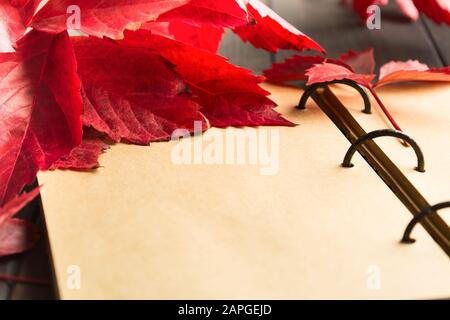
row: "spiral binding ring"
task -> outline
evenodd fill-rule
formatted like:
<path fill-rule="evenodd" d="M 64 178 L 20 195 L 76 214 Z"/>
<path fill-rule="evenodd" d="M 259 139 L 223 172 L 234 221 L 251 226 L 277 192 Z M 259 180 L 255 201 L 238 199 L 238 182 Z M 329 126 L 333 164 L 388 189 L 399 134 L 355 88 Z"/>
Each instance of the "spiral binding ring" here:
<path fill-rule="evenodd" d="M 423 153 L 421 149 L 417 143 L 410 137 L 403 132 L 390 129 L 383 129 L 379 130 L 373 131 L 365 135 L 358 138 L 352 145 L 347 152 L 344 159 L 342 166 L 348 168 L 355 166 L 351 162 L 353 156 L 361 145 L 367 141 L 380 137 L 385 136 L 389 136 L 403 139 L 410 144 L 413 148 L 416 154 L 418 161 L 418 165 L 415 169 L 420 172 L 425 172 L 425 162 Z"/>
<path fill-rule="evenodd" d="M 448 202 L 443 202 L 425 209 L 419 214 L 413 218 L 409 224 L 408 225 L 403 235 L 401 242 L 407 244 L 411 244 L 415 242 L 416 240 L 412 238 L 411 239 L 411 234 L 415 226 L 423 220 L 428 216 L 436 211 L 446 208 L 450 208 L 450 201 Z"/>
<path fill-rule="evenodd" d="M 362 96 L 364 103 L 364 108 L 363 112 L 367 114 L 371 114 L 371 103 L 369 98 L 365 90 L 355 82 L 347 79 L 343 79 L 341 80 L 335 80 L 333 81 L 314 84 L 306 88 L 297 107 L 297 108 L 302 110 L 306 108 L 306 104 L 308 100 L 315 91 L 320 88 L 326 86 L 330 84 L 344 84 L 349 86 L 353 88 L 358 91 L 358 93 Z"/>

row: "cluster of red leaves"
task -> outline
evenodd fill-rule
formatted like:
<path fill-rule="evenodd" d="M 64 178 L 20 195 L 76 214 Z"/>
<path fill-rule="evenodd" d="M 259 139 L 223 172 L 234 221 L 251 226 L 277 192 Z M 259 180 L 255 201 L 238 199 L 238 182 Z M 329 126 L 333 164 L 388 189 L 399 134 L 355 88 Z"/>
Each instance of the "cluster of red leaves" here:
<path fill-rule="evenodd" d="M 396 0 L 397 5 L 399 6 L 404 15 L 414 21 L 418 19 L 421 12 L 438 24 L 446 24 L 450 25 L 450 0 Z M 374 5 L 384 6 L 388 4 L 390 0 L 353 0 L 353 8 L 364 20 L 368 18 L 368 14 L 367 10 L 369 6 Z"/>
<path fill-rule="evenodd" d="M 202 122 L 204 131 L 210 127 L 277 125 L 286 126 L 293 125 L 274 110 L 275 105 L 259 85 L 263 79 L 229 63 L 226 59 L 216 54 L 225 28 L 233 30 L 239 37 L 257 47 L 272 51 L 283 49 L 296 50 L 311 49 L 324 52 L 320 46 L 280 17 L 258 0 L 110 0 L 106 1 L 86 0 L 50 0 L 40 9 L 38 0 L 0 0 L 0 209 L 0 256 L 23 251 L 31 245 L 35 237 L 24 243 L 21 238 L 30 227 L 27 223 L 15 220 L 11 217 L 36 195 L 37 191 L 17 197 L 26 185 L 34 181 L 39 170 L 58 169 L 86 170 L 98 167 L 98 157 L 111 143 L 123 141 L 136 144 L 146 145 L 154 141 L 168 140 L 175 129 L 182 128 L 194 131 L 194 121 Z M 78 20 L 72 18 L 79 18 L 78 29 L 84 36 L 69 37 L 67 28 Z"/>
<path fill-rule="evenodd" d="M 342 55 L 337 59 L 328 59 L 321 56 L 304 56 L 296 55 L 282 63 L 274 64 L 272 68 L 263 72 L 269 81 L 277 83 L 285 83 L 289 81 L 300 80 L 307 80 L 307 85 L 311 85 L 319 83 L 330 82 L 337 80 L 351 80 L 368 89 L 372 94 L 381 108 L 397 131 L 401 129 L 382 102 L 375 89 L 385 85 L 403 82 L 414 82 L 418 81 L 437 82 L 450 82 L 450 67 L 438 68 L 431 69 L 426 65 L 416 60 L 410 60 L 405 62 L 399 61 L 393 61 L 381 66 L 377 82 L 375 80 L 376 76 L 375 71 L 375 62 L 373 49 L 368 49 L 361 52 L 350 51 Z"/>

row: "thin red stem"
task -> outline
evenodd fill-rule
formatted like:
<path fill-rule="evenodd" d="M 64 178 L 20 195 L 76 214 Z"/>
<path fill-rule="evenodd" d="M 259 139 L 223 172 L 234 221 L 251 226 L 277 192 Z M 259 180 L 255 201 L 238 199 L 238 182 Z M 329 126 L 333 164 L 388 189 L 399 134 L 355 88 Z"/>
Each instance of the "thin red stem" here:
<path fill-rule="evenodd" d="M 46 279 L 40 279 L 31 277 L 21 276 L 17 276 L 4 274 L 0 274 L 0 281 L 7 282 L 11 282 L 28 284 L 37 285 L 47 286 L 51 285 L 50 281 Z"/>
<path fill-rule="evenodd" d="M 368 87 L 369 90 L 377 102 L 381 109 L 395 129 L 399 131 L 403 131 L 398 124 L 389 111 L 383 103 L 380 98 L 376 92 L 373 87 Z"/>

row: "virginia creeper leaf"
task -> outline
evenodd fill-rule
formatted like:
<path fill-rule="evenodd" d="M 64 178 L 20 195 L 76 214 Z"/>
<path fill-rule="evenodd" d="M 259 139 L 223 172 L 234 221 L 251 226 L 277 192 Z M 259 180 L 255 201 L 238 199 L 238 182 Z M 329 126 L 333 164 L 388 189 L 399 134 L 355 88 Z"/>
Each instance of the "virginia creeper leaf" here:
<path fill-rule="evenodd" d="M 14 52 L 13 45 L 25 34 L 26 27 L 40 1 L 41 0 L 0 0 L 0 52 Z"/>
<path fill-rule="evenodd" d="M 269 93 L 261 88 L 259 84 L 263 79 L 259 77 L 252 75 L 250 71 L 230 64 L 224 57 L 172 40 L 152 34 L 147 31 L 141 30 L 137 32 L 126 32 L 125 42 L 138 47 L 145 46 L 174 64 L 179 75 L 188 85 L 201 108 L 201 112 L 207 117 L 212 126 L 220 127 L 237 126 L 282 125 L 293 125 L 285 119 L 273 109 L 276 104 L 267 97 Z"/>
<path fill-rule="evenodd" d="M 95 169 L 99 167 L 99 157 L 103 152 L 109 148 L 109 145 L 103 141 L 101 135 L 97 133 L 94 129 L 90 128 L 85 128 L 83 134 L 83 140 L 81 144 L 77 147 L 73 149 L 69 155 L 63 157 L 54 163 L 50 169 L 52 170 L 59 169 L 82 170 L 88 170 Z"/>
<path fill-rule="evenodd" d="M 73 27 L 89 35 L 100 37 L 106 36 L 110 38 L 117 39 L 123 38 L 123 31 L 126 29 L 138 29 L 142 23 L 155 20 L 160 15 L 170 10 L 188 3 L 189 0 L 50 0 L 34 17 L 31 22 L 32 27 L 39 30 L 54 33 L 58 33 L 68 29 L 68 23 L 69 29 Z M 69 8 L 77 8 L 73 6 L 79 7 L 80 19 L 80 25 L 72 24 L 76 19 L 76 10 L 70 12 Z"/>
<path fill-rule="evenodd" d="M 20 195 L 15 197 L 11 200 L 7 202 L 4 206 L 0 208 L 0 225 L 4 223 L 8 219 L 13 218 L 14 214 L 15 215 L 37 196 L 40 192 L 40 188 L 38 187 L 27 193 L 25 192 Z"/>
<path fill-rule="evenodd" d="M 338 60 L 339 60 L 350 66 L 352 70 L 356 73 L 363 74 L 374 74 L 375 70 L 375 66 L 374 51 L 372 47 L 368 49 L 361 52 L 356 52 L 352 50 L 340 56 Z"/>
<path fill-rule="evenodd" d="M 315 65 L 327 62 L 339 65 L 353 71 L 351 67 L 347 64 L 340 60 L 328 59 L 318 55 L 314 56 L 305 56 L 295 55 L 280 63 L 274 63 L 270 69 L 264 70 L 264 75 L 268 82 L 279 83 L 285 83 L 290 81 L 307 80 L 308 78 L 306 72 Z"/>
<path fill-rule="evenodd" d="M 0 171 L 0 205 L 5 203 L 19 193 L 25 185 L 34 181 L 38 169 L 47 169 L 59 158 L 81 143 L 82 133 L 81 115 L 82 111 L 82 102 L 80 92 L 80 82 L 76 72 L 76 63 L 69 37 L 65 32 L 57 35 L 53 35 L 32 31 L 18 42 L 17 52 L 0 54 L 0 160 L 2 164 Z"/>
<path fill-rule="evenodd" d="M 376 77 L 373 75 L 357 74 L 347 68 L 343 67 L 343 66 L 328 62 L 323 63 L 315 65 L 306 72 L 308 79 L 307 85 L 310 85 L 318 83 L 334 81 L 335 80 L 341 80 L 345 79 L 354 81 L 366 87 L 370 87 L 372 80 Z"/>
<path fill-rule="evenodd" d="M 307 49 L 315 50 L 321 52 L 326 52 L 323 48 L 310 38 L 297 29 L 269 8 L 263 3 L 258 0 L 249 0 L 247 5 L 248 11 L 254 22 L 246 25 L 235 28 L 234 31 L 242 40 L 250 43 L 257 48 L 261 48 L 271 52 L 276 52 L 280 49 L 293 50 L 301 51 Z"/>
<path fill-rule="evenodd" d="M 440 82 L 450 82 L 450 67 L 430 69 L 427 65 L 423 64 L 416 60 L 410 60 L 405 62 L 395 61 L 390 62 L 381 67 L 380 72 L 380 79 L 375 85 L 375 87 L 379 87 L 383 85 L 401 82 L 413 82 L 417 81 Z"/>
<path fill-rule="evenodd" d="M 194 121 L 202 121 L 206 128 L 206 122 L 203 115 L 198 110 L 199 106 L 193 101 L 188 93 L 186 84 L 179 78 L 166 61 L 146 48 L 133 47 L 107 39 L 79 37 L 73 40 L 78 66 L 78 70 L 83 86 L 84 113 L 83 121 L 86 126 L 90 126 L 103 133 L 116 142 L 123 140 L 132 143 L 146 145 L 152 141 L 169 140 L 174 129 L 183 128 L 194 131 Z"/>

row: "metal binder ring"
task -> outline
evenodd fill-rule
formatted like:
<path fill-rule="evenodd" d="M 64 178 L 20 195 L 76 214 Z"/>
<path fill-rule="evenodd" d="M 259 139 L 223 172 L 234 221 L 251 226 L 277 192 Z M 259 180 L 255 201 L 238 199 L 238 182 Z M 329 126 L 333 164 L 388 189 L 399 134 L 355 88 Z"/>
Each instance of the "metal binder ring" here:
<path fill-rule="evenodd" d="M 344 159 L 342 166 L 349 168 L 355 166 L 350 162 L 353 156 L 361 145 L 367 141 L 380 137 L 385 136 L 389 136 L 399 138 L 404 140 L 410 144 L 414 150 L 416 154 L 418 161 L 418 165 L 415 169 L 420 172 L 425 172 L 425 165 L 424 156 L 422 151 L 417 143 L 410 137 L 403 132 L 390 129 L 379 130 L 373 131 L 369 133 L 358 138 L 352 145 L 347 152 Z"/>
<path fill-rule="evenodd" d="M 367 114 L 371 114 L 371 103 L 369 98 L 365 90 L 359 85 L 355 82 L 347 79 L 343 79 L 341 80 L 336 80 L 328 82 L 319 83 L 308 86 L 305 90 L 297 107 L 297 108 L 302 110 L 306 108 L 306 104 L 308 100 L 315 91 L 319 88 L 326 86 L 330 84 L 344 84 L 350 86 L 356 90 L 362 96 L 364 103 L 364 108 L 363 112 Z"/>
<path fill-rule="evenodd" d="M 411 220 L 411 221 L 408 225 L 403 235 L 401 242 L 406 244 L 410 244 L 415 242 L 416 240 L 411 238 L 411 234 L 415 226 L 424 219 L 428 216 L 436 211 L 446 208 L 450 208 L 450 201 L 448 202 L 443 202 L 425 209 Z"/>

